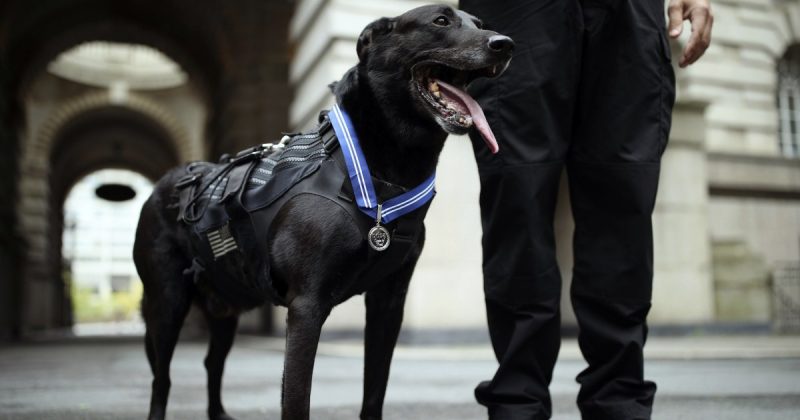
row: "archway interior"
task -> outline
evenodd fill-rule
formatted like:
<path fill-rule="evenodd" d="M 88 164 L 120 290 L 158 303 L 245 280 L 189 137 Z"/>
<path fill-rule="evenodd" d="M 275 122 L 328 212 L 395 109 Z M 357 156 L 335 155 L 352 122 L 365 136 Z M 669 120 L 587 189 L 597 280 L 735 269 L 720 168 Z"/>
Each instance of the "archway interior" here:
<path fill-rule="evenodd" d="M 180 66 L 158 51 L 143 45 L 102 42 L 89 42 L 75 47 L 57 56 L 50 64 L 35 92 L 69 92 L 68 97 L 103 90 L 108 92 L 109 102 L 73 115 L 60 126 L 51 144 L 49 152 L 49 205 L 50 209 L 48 243 L 64 292 L 59 311 L 77 335 L 130 333 L 139 334 L 143 330 L 138 310 L 142 289 L 131 258 L 135 228 L 142 202 L 149 196 L 153 182 L 182 160 L 178 142 L 168 126 L 128 104 L 128 96 L 148 94 L 152 101 L 160 98 L 165 102 L 186 100 L 184 85 L 187 79 Z M 122 202 L 109 202 L 97 196 L 97 188 L 109 184 L 117 184 L 133 189 L 135 198 Z"/>
<path fill-rule="evenodd" d="M 53 252 L 60 256 L 62 282 L 65 291 L 62 312 L 74 325 L 73 331 L 79 335 L 93 334 L 141 333 L 142 329 L 137 312 L 142 291 L 131 260 L 131 253 L 135 228 L 142 202 L 149 196 L 154 181 L 178 162 L 177 154 L 165 131 L 144 116 L 124 108 L 109 106 L 78 115 L 60 131 L 51 152 L 50 205 L 55 211 L 50 221 Z M 135 190 L 134 199 L 112 203 L 97 196 L 97 188 L 110 184 L 119 184 Z"/>
<path fill-rule="evenodd" d="M 172 88 L 186 83 L 187 76 L 180 66 L 163 53 L 149 46 L 136 44 L 102 41 L 91 41 L 80 44 L 61 53 L 48 66 L 48 71 L 64 79 L 91 86 L 105 88 L 122 85 L 126 88 L 141 90 L 154 90 Z"/>
<path fill-rule="evenodd" d="M 71 299 L 74 325 L 73 330 L 76 335 L 110 335 L 122 333 L 141 333 L 143 329 L 139 310 L 142 288 L 134 267 L 131 253 L 139 211 L 152 190 L 154 184 L 147 177 L 133 171 L 116 169 L 103 169 L 82 177 L 70 190 L 64 202 L 63 259 L 63 277 Z M 98 197 L 96 189 L 109 184 L 121 184 L 129 187 L 136 193 L 132 199 L 120 202 L 111 202 Z"/>
<path fill-rule="evenodd" d="M 290 19 L 296 6 L 294 2 L 253 0 L 216 3 L 211 7 L 203 2 L 142 0 L 132 1 L 62 0 L 10 1 L 0 8 L 0 97 L 0 143 L 8 153 L 0 154 L 0 198 L 15 205 L 0 213 L 0 311 L 0 337 L 21 337 L 71 326 L 71 310 L 64 292 L 60 266 L 62 238 L 61 205 L 71 184 L 90 171 L 108 167 L 133 169 L 153 179 L 161 175 L 162 157 L 177 154 L 180 161 L 214 159 L 221 154 L 234 152 L 272 137 L 286 128 L 291 94 L 288 66 L 293 54 L 288 39 Z M 123 152 L 115 161 L 101 157 L 101 152 L 111 155 L 108 142 L 92 143 L 98 148 L 79 146 L 76 138 L 57 146 L 55 137 L 80 137 L 76 126 L 71 136 L 61 136 L 62 128 L 85 111 L 96 111 L 100 106 L 119 115 L 127 110 L 140 113 L 156 124 L 140 124 L 126 132 L 150 133 L 151 139 L 165 132 L 177 153 L 129 141 L 121 141 Z M 152 157 L 149 169 L 125 156 L 139 151 Z M 50 157 L 54 148 L 73 155 L 58 162 Z M 133 46 L 120 55 L 113 44 Z M 156 66 L 152 61 L 161 57 L 174 62 Z M 269 323 L 253 322 L 256 329 Z"/>

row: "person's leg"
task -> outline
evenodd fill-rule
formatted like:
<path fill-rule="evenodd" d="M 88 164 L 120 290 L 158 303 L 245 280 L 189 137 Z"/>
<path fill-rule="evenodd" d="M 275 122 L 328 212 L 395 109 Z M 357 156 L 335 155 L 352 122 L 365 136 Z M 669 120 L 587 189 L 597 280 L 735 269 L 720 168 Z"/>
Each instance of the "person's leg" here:
<path fill-rule="evenodd" d="M 583 0 L 585 32 L 582 75 L 575 121 L 574 137 L 568 160 L 568 173 L 572 207 L 576 225 L 574 242 L 575 262 L 571 296 L 579 326 L 579 345 L 589 365 L 577 378 L 582 386 L 577 400 L 584 419 L 649 419 L 656 388 L 655 383 L 644 380 L 643 349 L 647 334 L 646 316 L 650 308 L 653 272 L 652 215 L 658 182 L 661 155 L 666 144 L 671 122 L 671 109 L 674 99 L 674 82 L 665 30 L 663 0 Z"/>
<path fill-rule="evenodd" d="M 493 378 L 478 385 L 475 391 L 476 401 L 487 406 L 491 419 L 545 419 L 551 416 L 551 402 L 548 388 L 560 344 L 560 317 L 559 306 L 561 290 L 560 272 L 556 263 L 552 221 L 562 164 L 541 164 L 491 171 L 481 170 L 481 194 L 480 201 L 482 212 L 484 261 L 483 265 L 485 301 L 491 341 L 499 365 Z"/>
<path fill-rule="evenodd" d="M 581 23 L 577 0 L 539 0 L 499 1 L 461 0 L 461 8 L 483 20 L 486 27 L 511 37 L 516 43 L 513 60 L 506 73 L 497 80 L 474 83 L 470 90 L 482 105 L 500 146 L 500 154 L 490 155 L 475 132 L 472 137 L 481 181 L 480 202 L 483 226 L 483 266 L 487 314 L 491 341 L 500 366 L 492 380 L 481 383 L 475 390 L 477 401 L 486 406 L 492 419 L 545 419 L 551 416 L 551 404 L 548 388 L 560 344 L 559 308 L 561 281 L 555 255 L 553 219 L 559 182 L 572 125 L 572 117 L 579 70 Z"/>

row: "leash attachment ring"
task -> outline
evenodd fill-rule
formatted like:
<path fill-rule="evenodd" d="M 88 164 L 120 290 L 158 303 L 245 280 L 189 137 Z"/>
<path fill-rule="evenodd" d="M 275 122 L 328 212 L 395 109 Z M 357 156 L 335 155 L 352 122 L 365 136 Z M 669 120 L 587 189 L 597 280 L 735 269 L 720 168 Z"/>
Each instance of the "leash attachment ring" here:
<path fill-rule="evenodd" d="M 371 248 L 376 251 L 384 251 L 390 246 L 391 240 L 391 234 L 385 227 L 381 225 L 382 211 L 382 205 L 378 203 L 377 210 L 376 225 L 369 230 L 367 237 L 368 243 Z"/>

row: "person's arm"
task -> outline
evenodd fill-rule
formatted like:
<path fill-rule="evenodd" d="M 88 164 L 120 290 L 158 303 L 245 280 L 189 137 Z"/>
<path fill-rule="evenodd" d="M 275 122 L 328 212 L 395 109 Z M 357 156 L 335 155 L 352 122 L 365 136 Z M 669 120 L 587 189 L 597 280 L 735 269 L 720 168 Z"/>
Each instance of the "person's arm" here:
<path fill-rule="evenodd" d="M 692 64 L 702 56 L 710 44 L 711 40 L 711 35 L 714 18 L 710 8 L 710 0 L 669 0 L 668 14 L 669 16 L 669 35 L 673 38 L 677 38 L 682 33 L 684 20 L 689 20 L 691 24 L 692 33 L 679 61 L 679 67 L 685 67 Z"/>

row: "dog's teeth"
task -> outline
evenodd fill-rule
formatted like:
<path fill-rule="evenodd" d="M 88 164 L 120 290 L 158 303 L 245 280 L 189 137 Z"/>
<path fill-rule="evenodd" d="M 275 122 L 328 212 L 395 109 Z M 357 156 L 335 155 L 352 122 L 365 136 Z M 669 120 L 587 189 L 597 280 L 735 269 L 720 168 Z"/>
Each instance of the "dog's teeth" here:
<path fill-rule="evenodd" d="M 465 118 L 464 116 L 465 124 L 465 125 L 470 126 L 473 124 L 473 120 L 471 116 L 466 116 Z"/>
<path fill-rule="evenodd" d="M 441 92 L 437 90 L 435 91 L 433 91 L 432 94 L 437 98 L 441 98 Z"/>
<path fill-rule="evenodd" d="M 459 117 L 458 122 L 462 124 L 463 125 L 467 124 L 466 123 L 466 121 L 464 117 Z"/>
<path fill-rule="evenodd" d="M 452 110 L 456 110 L 455 106 L 451 103 L 447 102 L 449 103 L 446 103 L 446 108 Z"/>
<path fill-rule="evenodd" d="M 429 86 L 429 90 L 435 93 L 439 91 L 439 87 L 437 83 L 434 81 L 435 82 L 431 82 Z"/>

